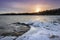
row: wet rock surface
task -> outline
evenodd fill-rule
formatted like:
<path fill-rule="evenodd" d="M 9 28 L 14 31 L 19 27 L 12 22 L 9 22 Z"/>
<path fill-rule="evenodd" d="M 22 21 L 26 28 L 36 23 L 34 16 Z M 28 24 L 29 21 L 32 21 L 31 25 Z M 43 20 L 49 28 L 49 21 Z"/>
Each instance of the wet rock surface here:
<path fill-rule="evenodd" d="M 24 23 L 16 22 L 17 23 L 13 23 L 6 25 L 7 27 L 6 28 L 2 27 L 0 28 L 5 28 L 1 30 L 0 33 L 1 33 L 0 36 L 20 36 L 27 32 L 30 28 L 30 26 L 29 25 Z M 3 31 L 5 32 L 2 32 Z"/>

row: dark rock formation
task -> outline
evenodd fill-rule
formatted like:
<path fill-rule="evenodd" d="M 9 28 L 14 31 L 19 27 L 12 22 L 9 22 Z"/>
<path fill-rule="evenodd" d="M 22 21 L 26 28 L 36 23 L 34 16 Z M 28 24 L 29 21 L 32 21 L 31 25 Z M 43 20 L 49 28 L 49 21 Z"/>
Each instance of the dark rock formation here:
<path fill-rule="evenodd" d="M 8 25 L 15 25 L 13 26 L 12 27 L 12 28 L 15 26 L 18 28 L 12 30 L 14 31 L 12 32 L 5 32 L 1 34 L 0 35 L 3 36 L 20 36 L 27 32 L 28 30 L 29 32 L 30 26 L 29 25 L 24 23 L 16 22 L 17 23 L 12 23 Z M 18 25 L 19 27 L 17 27 Z"/>

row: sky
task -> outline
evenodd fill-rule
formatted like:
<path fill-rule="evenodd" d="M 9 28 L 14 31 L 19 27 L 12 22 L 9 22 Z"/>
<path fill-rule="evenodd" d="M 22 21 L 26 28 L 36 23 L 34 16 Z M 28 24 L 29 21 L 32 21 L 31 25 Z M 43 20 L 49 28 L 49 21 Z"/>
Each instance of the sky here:
<path fill-rule="evenodd" d="M 41 11 L 52 9 L 60 8 L 60 0 L 0 0 L 0 13 L 24 13 L 28 12 L 28 13 L 32 12 L 36 12 Z"/>

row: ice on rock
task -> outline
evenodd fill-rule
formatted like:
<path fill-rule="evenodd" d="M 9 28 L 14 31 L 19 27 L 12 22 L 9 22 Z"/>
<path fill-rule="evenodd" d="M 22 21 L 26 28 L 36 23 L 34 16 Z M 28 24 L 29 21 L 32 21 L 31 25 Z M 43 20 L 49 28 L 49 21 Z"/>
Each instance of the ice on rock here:
<path fill-rule="evenodd" d="M 53 23 L 45 22 L 33 21 L 35 22 L 30 22 L 31 25 L 32 23 L 31 28 L 28 32 L 23 35 L 21 36 L 23 37 L 19 37 L 15 40 L 57 40 L 55 39 L 59 40 L 60 38 L 53 38 L 53 35 L 58 36 L 60 37 L 60 33 L 59 28 L 60 30 L 60 24 L 56 23 L 55 24 Z M 52 35 L 52 39 L 50 38 Z M 29 24 L 29 23 L 28 22 L 28 24 Z"/>
<path fill-rule="evenodd" d="M 32 24 L 32 26 L 37 27 L 43 27 L 49 30 L 55 31 L 59 31 L 60 27 L 59 28 L 60 24 L 58 23 L 57 23 L 45 22 L 33 21 L 34 22 L 30 22 L 27 24 Z"/>
<path fill-rule="evenodd" d="M 25 36 L 27 37 L 20 39 L 23 40 L 49 40 L 49 39 L 46 35 L 42 35 L 38 36 L 39 35 L 35 36 Z M 19 39 L 18 39 L 16 40 L 21 40 Z"/>
<path fill-rule="evenodd" d="M 26 23 L 29 24 L 35 27 L 38 27 L 43 26 L 43 24 L 42 26 L 43 22 L 35 21 L 30 22 Z"/>
<path fill-rule="evenodd" d="M 16 38 L 16 37 L 11 36 L 7 36 L 5 37 L 0 39 L 1 40 L 12 40 Z"/>
<path fill-rule="evenodd" d="M 45 22 L 33 21 L 34 22 L 29 22 L 25 24 L 29 24 L 31 28 L 30 29 L 29 31 L 25 33 L 21 36 L 20 36 L 14 40 L 60 40 L 60 24 L 58 23 Z M 11 40 L 15 39 L 10 37 L 6 37 L 1 40 Z"/>
<path fill-rule="evenodd" d="M 0 36 L 0 40 L 2 38 L 4 38 L 4 36 Z"/>

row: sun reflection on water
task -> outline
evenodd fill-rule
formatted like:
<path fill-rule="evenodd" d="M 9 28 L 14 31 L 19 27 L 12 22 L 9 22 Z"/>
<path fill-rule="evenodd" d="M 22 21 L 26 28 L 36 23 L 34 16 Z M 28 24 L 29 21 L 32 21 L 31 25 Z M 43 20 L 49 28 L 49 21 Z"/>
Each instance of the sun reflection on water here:
<path fill-rule="evenodd" d="M 47 18 L 42 16 L 41 17 L 39 16 L 35 16 L 33 20 L 33 21 L 37 21 L 46 22 L 47 20 Z"/>

